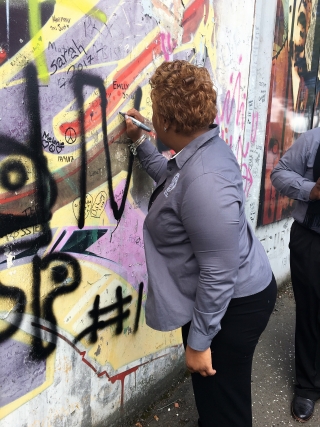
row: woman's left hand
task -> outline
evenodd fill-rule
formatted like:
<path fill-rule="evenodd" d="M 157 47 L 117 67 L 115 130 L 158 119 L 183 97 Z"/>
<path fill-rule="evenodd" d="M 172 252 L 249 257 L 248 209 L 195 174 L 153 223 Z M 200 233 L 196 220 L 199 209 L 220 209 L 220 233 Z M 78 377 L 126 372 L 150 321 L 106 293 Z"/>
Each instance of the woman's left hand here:
<path fill-rule="evenodd" d="M 185 354 L 186 362 L 186 366 L 191 373 L 199 372 L 203 377 L 215 375 L 216 371 L 212 368 L 211 349 L 209 348 L 204 351 L 198 351 L 193 349 L 187 345 Z"/>

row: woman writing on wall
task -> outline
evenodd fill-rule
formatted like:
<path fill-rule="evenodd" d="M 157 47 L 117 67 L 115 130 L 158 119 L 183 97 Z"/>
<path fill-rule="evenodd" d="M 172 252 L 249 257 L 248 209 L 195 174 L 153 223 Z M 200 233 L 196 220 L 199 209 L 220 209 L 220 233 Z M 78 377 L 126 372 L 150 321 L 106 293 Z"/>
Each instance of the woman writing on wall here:
<path fill-rule="evenodd" d="M 208 70 L 178 60 L 161 64 L 150 79 L 154 129 L 161 141 L 177 154 L 169 161 L 162 156 L 139 127 L 133 124 L 130 118 L 126 118 L 127 134 L 132 141 L 131 148 L 137 154 L 142 165 L 157 185 L 150 199 L 149 210 L 144 223 L 144 242 L 149 280 L 146 313 L 147 324 L 156 330 L 167 331 L 182 327 L 182 334 L 185 350 L 186 364 L 191 373 L 196 403 L 199 414 L 199 427 L 252 427 L 251 396 L 251 373 L 253 353 L 260 335 L 265 328 L 274 306 L 276 295 L 276 284 L 266 255 L 246 219 L 244 209 L 245 205 L 241 173 L 235 157 L 229 147 L 219 136 L 218 126 L 213 124 L 216 114 L 216 96 Z M 126 113 L 144 123 L 144 118 L 132 108 Z"/>

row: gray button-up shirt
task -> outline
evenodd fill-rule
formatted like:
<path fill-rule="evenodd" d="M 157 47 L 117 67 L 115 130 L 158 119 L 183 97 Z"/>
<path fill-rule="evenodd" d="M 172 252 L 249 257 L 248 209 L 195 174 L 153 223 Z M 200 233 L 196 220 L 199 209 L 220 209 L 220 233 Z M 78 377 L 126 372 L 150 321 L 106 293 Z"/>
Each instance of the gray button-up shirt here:
<path fill-rule="evenodd" d="M 271 173 L 271 181 L 275 188 L 281 193 L 293 199 L 297 200 L 292 216 L 298 222 L 302 224 L 304 220 L 309 203 L 313 203 L 309 199 L 310 193 L 315 184 L 313 176 L 313 167 L 320 140 L 320 128 L 316 128 L 308 131 L 301 135 L 287 151 L 282 157 Z M 320 227 L 311 227 L 315 232 L 320 233 Z"/>
<path fill-rule="evenodd" d="M 242 297 L 257 293 L 265 289 L 272 279 L 272 273 L 268 259 L 261 244 L 255 236 L 251 227 L 247 222 L 244 211 L 244 195 L 240 168 L 231 150 L 219 136 L 219 129 L 216 127 L 190 142 L 177 157 L 167 161 L 148 140 L 138 147 L 138 155 L 142 165 L 159 186 L 165 185 L 152 205 L 144 222 L 144 242 L 149 280 L 148 296 L 146 304 L 146 319 L 149 326 L 157 330 L 172 330 L 182 326 L 192 320 L 187 344 L 192 348 L 201 351 L 209 347 L 213 338 L 221 328 L 220 322 L 226 311 L 231 298 Z"/>

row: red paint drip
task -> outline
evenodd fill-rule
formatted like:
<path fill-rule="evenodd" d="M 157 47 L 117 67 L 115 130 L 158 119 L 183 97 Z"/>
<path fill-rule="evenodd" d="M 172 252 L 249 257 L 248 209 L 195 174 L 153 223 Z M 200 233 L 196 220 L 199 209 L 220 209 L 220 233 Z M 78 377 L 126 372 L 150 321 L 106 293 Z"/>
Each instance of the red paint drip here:
<path fill-rule="evenodd" d="M 99 373 L 97 369 L 85 358 L 86 354 L 86 351 L 80 351 L 74 343 L 67 338 L 61 334 L 43 325 L 31 321 L 31 325 L 38 328 L 46 331 L 60 338 L 73 348 L 82 358 L 82 361 L 91 369 L 95 372 L 98 377 L 106 376 L 109 381 L 113 384 L 117 381 L 121 381 L 121 406 L 123 406 L 124 400 L 124 381 L 126 377 L 132 373 L 137 371 L 141 367 L 147 364 L 159 359 L 167 356 L 168 354 L 163 355 L 133 367 L 111 377 L 106 371 L 101 372 Z"/>
<path fill-rule="evenodd" d="M 116 381 L 120 380 L 121 382 L 121 406 L 123 406 L 124 400 L 124 381 L 126 376 L 131 374 L 132 372 L 136 372 L 141 365 L 134 367 L 114 376 L 115 377 L 110 378 L 110 380 L 113 384 Z"/>
<path fill-rule="evenodd" d="M 141 364 L 127 370 L 112 377 L 109 377 L 106 372 L 107 371 L 102 372 L 105 373 L 108 377 L 109 381 L 113 382 L 112 383 L 112 384 L 116 381 L 120 380 L 121 382 L 121 406 L 123 406 L 124 400 L 124 381 L 126 376 L 132 374 L 130 373 L 136 372 L 141 367 L 151 362 L 167 356 L 167 354 L 160 356 L 147 362 L 145 362 Z M 103 375 L 101 374 L 100 373 L 99 377 Z"/>

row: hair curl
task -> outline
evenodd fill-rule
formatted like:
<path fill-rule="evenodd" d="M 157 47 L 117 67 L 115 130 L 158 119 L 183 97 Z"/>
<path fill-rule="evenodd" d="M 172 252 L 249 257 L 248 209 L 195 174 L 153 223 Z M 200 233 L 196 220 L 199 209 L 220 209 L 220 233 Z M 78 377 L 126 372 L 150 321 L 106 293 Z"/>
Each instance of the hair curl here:
<path fill-rule="evenodd" d="M 156 70 L 150 81 L 151 89 L 151 98 L 154 104 L 156 104 L 158 113 L 176 127 L 175 131 L 179 133 L 188 134 L 208 126 L 213 123 L 217 113 L 216 102 L 216 95 L 211 78 L 207 69 L 193 65 L 186 61 L 182 60 L 174 60 L 176 61 L 162 63 Z"/>

